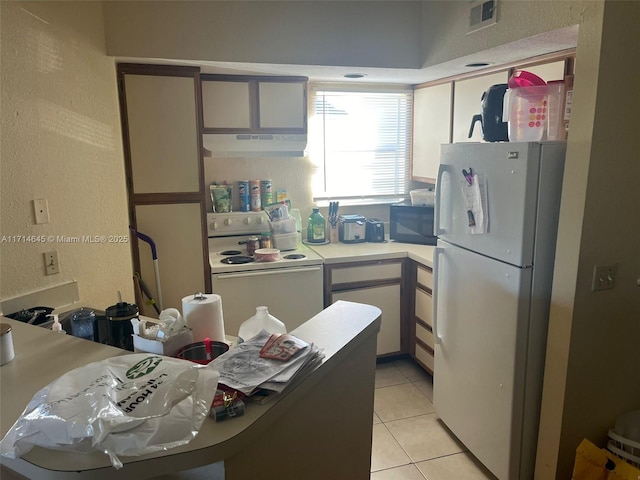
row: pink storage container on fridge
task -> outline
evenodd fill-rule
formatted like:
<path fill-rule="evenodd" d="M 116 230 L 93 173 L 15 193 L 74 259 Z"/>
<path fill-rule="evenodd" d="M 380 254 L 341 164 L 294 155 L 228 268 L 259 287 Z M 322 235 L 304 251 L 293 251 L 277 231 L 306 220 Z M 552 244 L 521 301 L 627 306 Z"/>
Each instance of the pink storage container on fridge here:
<path fill-rule="evenodd" d="M 538 141 L 542 140 L 545 133 L 548 120 L 548 110 L 547 85 L 542 86 L 524 87 L 509 89 L 508 133 L 510 141 Z"/>

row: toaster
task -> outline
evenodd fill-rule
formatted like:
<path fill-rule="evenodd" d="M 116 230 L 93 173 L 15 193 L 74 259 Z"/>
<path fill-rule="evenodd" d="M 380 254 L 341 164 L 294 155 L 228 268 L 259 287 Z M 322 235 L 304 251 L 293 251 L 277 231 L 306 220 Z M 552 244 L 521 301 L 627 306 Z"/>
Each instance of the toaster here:
<path fill-rule="evenodd" d="M 366 224 L 366 242 L 376 242 L 380 243 L 385 241 L 385 237 L 384 224 L 381 220 L 377 219 L 367 219 Z"/>
<path fill-rule="evenodd" d="M 366 218 L 360 215 L 355 214 L 353 215 L 339 215 L 339 241 L 343 243 L 360 243 L 366 241 Z"/>

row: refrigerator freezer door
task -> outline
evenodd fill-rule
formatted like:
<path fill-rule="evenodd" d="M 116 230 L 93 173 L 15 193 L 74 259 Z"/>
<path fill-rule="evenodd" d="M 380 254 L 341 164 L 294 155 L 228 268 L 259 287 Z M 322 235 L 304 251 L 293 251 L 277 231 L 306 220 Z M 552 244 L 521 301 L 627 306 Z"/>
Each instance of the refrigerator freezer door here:
<path fill-rule="evenodd" d="M 434 405 L 437 414 L 474 455 L 501 480 L 520 478 L 521 460 L 530 461 L 521 450 L 522 443 L 525 375 L 525 370 L 531 269 L 521 269 L 439 241 L 436 253 L 434 298 L 435 320 L 435 346 Z"/>
<path fill-rule="evenodd" d="M 451 243 L 518 266 L 532 266 L 539 171 L 540 143 L 495 143 L 487 144 L 467 143 L 445 145 L 441 147 L 442 154 L 437 186 L 435 233 L 439 238 Z M 463 171 L 473 173 L 472 179 L 486 195 L 486 203 L 483 207 L 484 216 L 489 218 L 486 233 L 472 233 L 468 211 L 469 187 Z"/>

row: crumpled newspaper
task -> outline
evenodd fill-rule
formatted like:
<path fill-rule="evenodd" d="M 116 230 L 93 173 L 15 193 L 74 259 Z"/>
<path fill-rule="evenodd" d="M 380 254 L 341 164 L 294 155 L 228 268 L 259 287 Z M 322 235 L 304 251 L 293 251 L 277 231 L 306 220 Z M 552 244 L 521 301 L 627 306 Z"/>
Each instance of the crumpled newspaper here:
<path fill-rule="evenodd" d="M 0 455 L 12 458 L 20 457 L 36 446 L 73 452 L 89 453 L 98 450 L 108 455 L 114 468 L 123 467 L 118 455 L 138 456 L 186 444 L 195 437 L 208 414 L 217 387 L 219 371 L 184 360 L 145 353 L 118 356 L 86 365 L 68 372 L 36 393 L 21 415 L 0 443 Z"/>

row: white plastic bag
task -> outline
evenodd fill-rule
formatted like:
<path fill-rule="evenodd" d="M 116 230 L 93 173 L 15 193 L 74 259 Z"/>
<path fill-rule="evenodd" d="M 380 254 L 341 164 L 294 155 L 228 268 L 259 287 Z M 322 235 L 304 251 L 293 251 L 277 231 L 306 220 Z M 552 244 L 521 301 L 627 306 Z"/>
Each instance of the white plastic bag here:
<path fill-rule="evenodd" d="M 138 456 L 186 444 L 196 436 L 209 411 L 217 386 L 219 374 L 216 370 L 184 360 L 145 353 L 117 356 L 72 370 L 37 392 L 0 444 L 0 454 L 12 458 L 22 456 L 36 446 L 75 452 L 101 451 L 108 454 L 115 469 L 123 466 L 117 455 Z"/>

